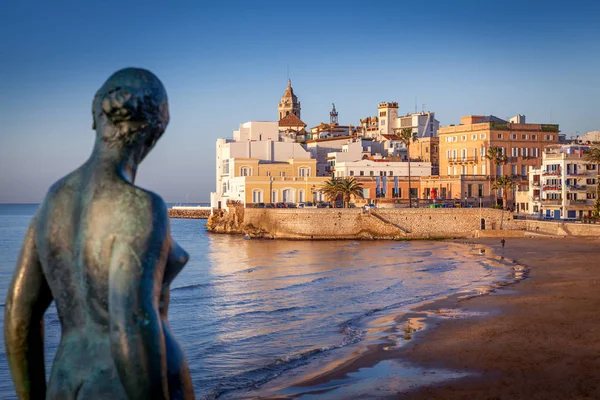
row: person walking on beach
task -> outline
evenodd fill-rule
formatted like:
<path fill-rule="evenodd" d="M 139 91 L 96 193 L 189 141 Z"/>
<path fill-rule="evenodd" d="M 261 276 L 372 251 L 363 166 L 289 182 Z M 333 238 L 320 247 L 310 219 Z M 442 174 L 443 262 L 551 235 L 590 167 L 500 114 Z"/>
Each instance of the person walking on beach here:
<path fill-rule="evenodd" d="M 501 242 L 502 248 L 506 247 L 505 246 L 505 239 L 503 238 L 502 237 Z"/>

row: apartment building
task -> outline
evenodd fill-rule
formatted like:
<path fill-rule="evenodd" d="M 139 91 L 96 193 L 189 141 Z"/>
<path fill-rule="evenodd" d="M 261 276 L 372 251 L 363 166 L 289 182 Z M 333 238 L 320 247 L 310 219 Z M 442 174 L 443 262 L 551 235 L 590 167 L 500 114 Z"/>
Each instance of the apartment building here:
<path fill-rule="evenodd" d="M 550 219 L 579 219 L 585 216 L 591 216 L 594 203 L 596 198 L 597 182 L 597 164 L 590 163 L 585 160 L 585 152 L 589 146 L 572 145 L 559 145 L 547 146 L 542 155 L 542 164 L 540 168 L 531 170 L 529 174 L 529 209 L 531 213 Z M 519 204 L 519 210 L 528 209 L 524 204 Z"/>

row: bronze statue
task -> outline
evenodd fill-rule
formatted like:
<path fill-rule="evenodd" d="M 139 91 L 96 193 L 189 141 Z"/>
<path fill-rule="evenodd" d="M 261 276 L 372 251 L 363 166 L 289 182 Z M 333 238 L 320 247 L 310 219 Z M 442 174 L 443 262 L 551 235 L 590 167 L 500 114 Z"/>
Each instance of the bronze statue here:
<path fill-rule="evenodd" d="M 21 399 L 194 399 L 188 364 L 182 351 L 170 330 L 167 315 L 171 283 L 189 259 L 188 255 L 171 237 L 166 206 L 159 196 L 134 185 L 137 167 L 162 135 L 169 120 L 167 97 L 163 84 L 151 72 L 141 69 L 127 68 L 114 73 L 97 92 L 93 102 L 94 128 L 97 134 L 92 155 L 83 165 L 53 185 L 32 221 L 26 235 L 6 301 L 4 334 L 8 359 L 17 395 Z M 43 314 L 54 299 L 62 328 L 61 340 L 52 368 L 49 383 L 46 387 L 43 349 Z"/>

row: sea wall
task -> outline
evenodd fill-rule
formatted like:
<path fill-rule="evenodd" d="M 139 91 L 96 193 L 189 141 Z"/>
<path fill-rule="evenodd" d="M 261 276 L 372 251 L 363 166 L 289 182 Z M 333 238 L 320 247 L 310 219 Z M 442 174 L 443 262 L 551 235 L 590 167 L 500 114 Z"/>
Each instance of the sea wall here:
<path fill-rule="evenodd" d="M 600 236 L 600 225 L 593 225 L 556 222 L 530 221 L 514 219 L 513 214 L 506 211 L 491 209 L 464 208 L 432 209 L 427 208 L 409 209 L 377 209 L 365 212 L 361 209 L 318 209 L 314 208 L 296 209 L 266 209 L 254 208 L 246 209 L 240 207 L 229 207 L 229 211 L 220 210 L 218 215 L 211 216 L 207 225 L 210 231 L 220 233 L 241 233 L 256 237 L 291 239 L 432 239 L 490 237 L 517 237 L 541 235 L 566 236 Z"/>
<path fill-rule="evenodd" d="M 485 230 L 511 230 L 520 231 L 526 228 L 522 221 L 512 219 L 512 214 L 505 211 L 485 209 L 377 209 L 366 213 L 361 209 L 245 209 L 241 233 L 265 237 L 295 239 L 407 239 L 462 238 L 477 237 L 482 226 L 481 219 L 485 221 Z"/>
<path fill-rule="evenodd" d="M 198 219 L 208 219 L 211 213 L 210 207 L 173 207 L 168 210 L 168 214 L 170 218 Z"/>

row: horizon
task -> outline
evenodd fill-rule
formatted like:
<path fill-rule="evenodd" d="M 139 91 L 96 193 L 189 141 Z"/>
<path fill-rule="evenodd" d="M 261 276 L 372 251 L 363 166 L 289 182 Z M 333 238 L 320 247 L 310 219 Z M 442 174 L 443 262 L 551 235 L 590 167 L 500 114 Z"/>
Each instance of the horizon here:
<path fill-rule="evenodd" d="M 600 58 L 600 27 L 595 22 L 600 5 L 574 2 L 567 7 L 551 2 L 531 1 L 524 4 L 514 1 L 481 4 L 471 0 L 452 5 L 437 0 L 422 8 L 386 4 L 363 6 L 341 2 L 302 2 L 302 6 L 265 2 L 174 7 L 151 1 L 143 7 L 111 1 L 100 4 L 40 5 L 4 4 L 0 8 L 0 34 L 11 39 L 3 48 L 0 65 L 3 81 L 0 102 L 3 123 L 0 134 L 0 204 L 40 203 L 51 184 L 83 163 L 91 152 L 94 139 L 90 106 L 95 92 L 113 72 L 130 65 L 149 69 L 164 82 L 170 101 L 171 121 L 163 138 L 140 167 L 136 184 L 155 192 L 171 203 L 207 203 L 215 184 L 215 140 L 232 136 L 241 123 L 254 120 L 277 121 L 277 106 L 289 78 L 302 106 L 301 119 L 311 127 L 328 120 L 332 102 L 336 105 L 341 125 L 358 125 L 359 119 L 376 114 L 378 102 L 398 101 L 400 114 L 425 110 L 434 112 L 442 127 L 458 123 L 463 115 L 494 115 L 502 119 L 524 113 L 528 123 L 560 124 L 560 131 L 569 137 L 600 129 L 596 115 L 595 90 L 600 82 L 595 66 Z"/>

